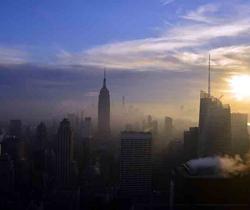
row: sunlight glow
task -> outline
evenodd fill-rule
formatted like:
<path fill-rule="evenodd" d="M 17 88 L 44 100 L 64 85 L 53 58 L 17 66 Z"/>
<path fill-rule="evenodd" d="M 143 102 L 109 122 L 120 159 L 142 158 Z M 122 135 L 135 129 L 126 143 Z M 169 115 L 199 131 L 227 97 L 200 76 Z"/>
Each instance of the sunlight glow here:
<path fill-rule="evenodd" d="M 230 88 L 231 86 L 231 91 L 238 100 L 241 100 L 250 98 L 250 76 L 248 75 L 235 75 L 237 76 L 232 76 L 230 80 L 229 79 Z"/>

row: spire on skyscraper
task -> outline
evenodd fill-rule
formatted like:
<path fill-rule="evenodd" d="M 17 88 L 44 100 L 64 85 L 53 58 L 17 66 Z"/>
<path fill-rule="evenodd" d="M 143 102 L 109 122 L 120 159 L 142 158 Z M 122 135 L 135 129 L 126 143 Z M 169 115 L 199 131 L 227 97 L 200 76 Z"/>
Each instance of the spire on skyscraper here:
<path fill-rule="evenodd" d="M 210 59 L 210 55 L 209 53 L 209 57 L 208 70 L 208 95 L 210 98 L 211 94 L 211 70 Z"/>
<path fill-rule="evenodd" d="M 104 69 L 104 76 L 103 83 L 103 87 L 106 87 L 106 69 Z"/>

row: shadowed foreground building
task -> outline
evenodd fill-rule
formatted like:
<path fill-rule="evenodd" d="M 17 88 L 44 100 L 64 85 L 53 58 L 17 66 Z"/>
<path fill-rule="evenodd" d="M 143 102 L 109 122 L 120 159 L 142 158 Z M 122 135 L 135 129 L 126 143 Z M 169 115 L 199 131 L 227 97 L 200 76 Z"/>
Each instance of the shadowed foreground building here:
<path fill-rule="evenodd" d="M 148 195 L 151 191 L 152 183 L 152 134 L 147 132 L 121 132 L 121 143 L 120 166 L 120 191 L 121 195 L 128 197 L 132 196 L 132 197 Z"/>
<path fill-rule="evenodd" d="M 198 146 L 199 128 L 197 127 L 191 127 L 188 131 L 184 131 L 184 156 L 185 160 L 187 160 L 194 159 L 198 157 L 197 150 L 198 152 Z"/>
<path fill-rule="evenodd" d="M 228 175 L 226 176 L 220 173 L 220 170 L 212 164 L 208 164 L 208 160 L 207 162 L 199 165 L 195 164 L 192 165 L 190 161 L 179 167 L 174 171 L 173 171 L 171 184 L 170 209 L 187 210 L 193 209 L 198 210 L 202 209 L 211 210 L 249 210 L 250 208 L 249 195 L 250 191 L 249 187 L 250 183 L 250 178 L 249 174 Z"/>

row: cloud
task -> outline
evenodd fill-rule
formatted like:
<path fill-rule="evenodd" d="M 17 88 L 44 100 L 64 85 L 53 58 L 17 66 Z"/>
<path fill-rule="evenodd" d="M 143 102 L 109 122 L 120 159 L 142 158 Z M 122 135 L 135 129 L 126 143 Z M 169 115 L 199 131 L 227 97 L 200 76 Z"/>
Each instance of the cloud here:
<path fill-rule="evenodd" d="M 163 5 L 167 5 L 172 3 L 176 0 L 163 0 L 161 1 Z"/>
<path fill-rule="evenodd" d="M 208 15 L 211 14 L 213 15 L 219 9 L 218 5 L 211 4 L 207 4 L 205 5 L 200 6 L 197 10 L 188 12 L 186 15 L 180 16 L 185 19 L 194 21 L 199 22 L 212 23 L 215 19 Z"/>
<path fill-rule="evenodd" d="M 6 64 L 4 65 L 15 64 L 20 64 L 27 63 L 28 61 L 28 53 L 24 51 L 17 48 L 14 48 L 0 47 L 0 64 Z"/>
<path fill-rule="evenodd" d="M 243 53 L 247 55 L 245 52 L 248 48 L 250 29 L 250 19 L 246 12 L 242 14 L 237 7 L 229 13 L 233 18 L 218 15 L 223 7 L 211 4 L 207 4 L 199 7 L 195 10 L 187 12 L 180 17 L 179 23 L 169 27 L 156 37 L 151 37 L 143 39 L 114 42 L 91 48 L 80 53 L 72 53 L 65 51 L 61 51 L 58 55 L 59 63 L 66 65 L 86 65 L 95 66 L 103 68 L 120 69 L 135 69 L 139 71 L 152 70 L 160 70 L 183 71 L 199 68 L 207 64 L 207 56 L 209 51 L 216 60 L 216 65 L 226 68 L 227 66 L 231 68 L 241 64 L 246 64 L 246 58 L 240 58 L 238 53 Z M 245 7 L 250 8 L 250 5 L 245 5 Z"/>

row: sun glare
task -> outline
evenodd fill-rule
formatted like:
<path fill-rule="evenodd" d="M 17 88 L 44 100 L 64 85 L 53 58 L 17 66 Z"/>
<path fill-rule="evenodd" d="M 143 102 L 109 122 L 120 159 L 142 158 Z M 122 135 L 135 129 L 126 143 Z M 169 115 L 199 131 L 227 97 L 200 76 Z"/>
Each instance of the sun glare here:
<path fill-rule="evenodd" d="M 250 97 L 250 76 L 248 75 L 235 75 L 237 76 L 232 76 L 229 82 L 230 83 L 231 91 L 238 100 L 249 99 Z"/>

